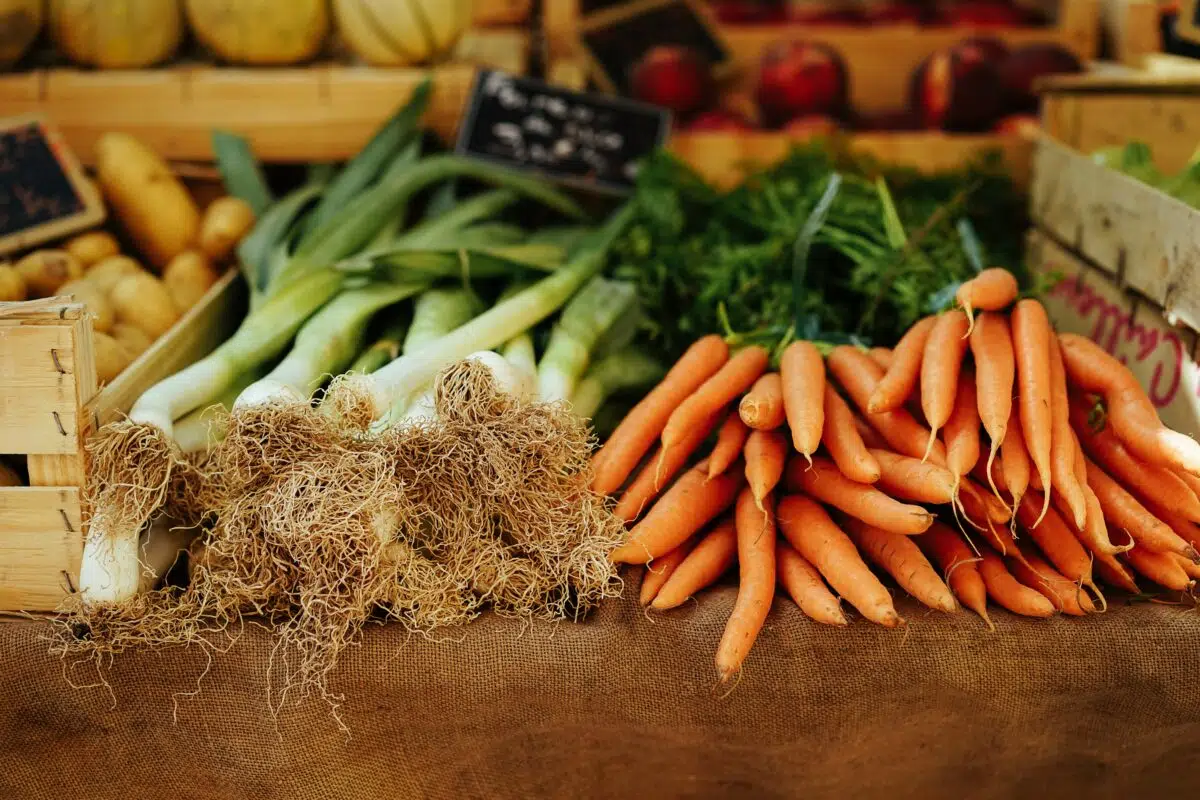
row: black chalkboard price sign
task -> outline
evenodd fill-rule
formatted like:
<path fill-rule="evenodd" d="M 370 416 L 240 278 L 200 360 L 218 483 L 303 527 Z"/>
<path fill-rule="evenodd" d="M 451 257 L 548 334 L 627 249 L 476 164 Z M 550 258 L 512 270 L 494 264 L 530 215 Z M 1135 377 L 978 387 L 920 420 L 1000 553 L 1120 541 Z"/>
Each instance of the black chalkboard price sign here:
<path fill-rule="evenodd" d="M 490 70 L 481 70 L 476 78 L 456 143 L 457 153 L 536 173 L 560 183 L 609 194 L 627 194 L 633 189 L 638 163 L 663 143 L 670 129 L 670 113 L 661 108 L 614 97 L 576 93 L 535 80 Z"/>
<path fill-rule="evenodd" d="M 85 178 L 77 160 L 50 125 L 39 117 L 32 115 L 0 119 L 0 255 L 18 251 L 95 225 L 104 220 L 104 208 L 96 190 Z"/>

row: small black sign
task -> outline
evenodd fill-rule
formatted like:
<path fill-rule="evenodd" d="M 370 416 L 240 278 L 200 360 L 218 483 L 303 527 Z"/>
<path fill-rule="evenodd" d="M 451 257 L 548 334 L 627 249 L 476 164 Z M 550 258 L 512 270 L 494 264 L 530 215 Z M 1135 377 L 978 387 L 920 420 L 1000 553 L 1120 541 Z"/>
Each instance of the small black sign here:
<path fill-rule="evenodd" d="M 632 191 L 639 162 L 663 144 L 670 128 L 670 113 L 658 107 L 614 97 L 576 93 L 535 80 L 492 70 L 481 70 L 475 81 L 456 145 L 457 153 L 539 173 L 557 182 L 607 193 L 622 194 Z"/>

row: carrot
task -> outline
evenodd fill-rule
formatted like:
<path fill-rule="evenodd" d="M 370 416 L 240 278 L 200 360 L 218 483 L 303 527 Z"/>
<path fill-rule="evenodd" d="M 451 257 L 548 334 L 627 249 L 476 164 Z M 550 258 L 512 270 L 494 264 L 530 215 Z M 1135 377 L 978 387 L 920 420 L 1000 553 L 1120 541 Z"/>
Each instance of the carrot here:
<path fill-rule="evenodd" d="M 1050 349 L 1049 355 L 1051 380 L 1049 397 L 1051 416 L 1051 476 L 1054 490 L 1060 494 L 1071 512 L 1077 527 L 1083 527 L 1086 519 L 1086 498 L 1075 476 L 1075 443 L 1070 423 L 1070 406 L 1065 372 L 1057 337 L 1051 335 L 1049 339 Z"/>
<path fill-rule="evenodd" d="M 978 316 L 970 337 L 970 344 L 976 367 L 976 390 L 979 418 L 991 441 L 986 470 L 986 481 L 996 493 L 997 488 L 992 469 L 997 452 L 1005 438 L 1012 411 L 1012 397 L 1015 374 L 1015 359 L 1010 328 L 1006 315 L 985 311 Z"/>
<path fill-rule="evenodd" d="M 925 453 L 930 433 L 929 429 L 917 422 L 909 412 L 902 409 L 873 413 L 867 411 L 868 400 L 882 376 L 882 370 L 863 352 L 852 346 L 835 347 L 827 361 L 829 371 L 844 389 L 850 399 L 866 416 L 866 421 L 881 435 L 892 450 L 905 455 L 921 458 Z M 936 464 L 945 464 L 945 450 L 939 441 L 935 443 L 930 459 Z"/>
<path fill-rule="evenodd" d="M 669 577 L 651 604 L 651 608 L 658 610 L 668 610 L 683 604 L 688 598 L 717 581 L 735 560 L 737 549 L 737 540 L 734 518 L 723 517 L 702 537 Z"/>
<path fill-rule="evenodd" d="M 782 540 L 777 543 L 777 581 L 800 608 L 803 613 L 815 621 L 825 624 L 844 626 L 848 624 L 840 608 L 840 601 L 829 589 L 818 571 L 789 544 Z"/>
<path fill-rule="evenodd" d="M 738 672 L 765 622 L 775 593 L 776 565 L 776 530 L 773 498 L 768 497 L 765 510 L 761 509 L 749 489 L 742 489 L 737 501 L 735 515 L 739 569 L 739 584 L 736 601 L 717 650 L 716 667 L 721 681 L 726 682 Z"/>
<path fill-rule="evenodd" d="M 888 444 L 876 429 L 874 428 L 860 416 L 852 411 L 854 424 L 855 429 L 866 447 L 870 449 L 888 449 Z"/>
<path fill-rule="evenodd" d="M 1161 504 L 1151 500 L 1146 503 L 1146 508 L 1158 519 L 1167 525 L 1179 536 L 1194 547 L 1200 550 L 1200 526 L 1175 511 L 1169 509 Z"/>
<path fill-rule="evenodd" d="M 1008 569 L 1017 580 L 1025 586 L 1037 591 L 1050 601 L 1056 609 L 1073 616 L 1083 616 L 1087 613 L 1095 611 L 1096 607 L 1089 596 L 1078 586 L 1057 571 L 1034 553 L 1022 551 L 1022 558 L 1012 558 L 1007 563 Z"/>
<path fill-rule="evenodd" d="M 953 475 L 947 468 L 884 450 L 870 450 L 870 454 L 880 466 L 880 477 L 876 486 L 894 497 L 904 500 L 937 504 L 948 504 L 953 502 L 956 482 Z"/>
<path fill-rule="evenodd" d="M 943 571 L 946 582 L 960 603 L 980 616 L 990 628 L 994 628 L 986 611 L 986 588 L 977 566 L 979 561 L 959 534 L 941 522 L 935 522 L 927 532 L 916 540 L 919 545 Z"/>
<path fill-rule="evenodd" d="M 642 606 L 646 606 L 654 599 L 670 577 L 691 551 L 695 543 L 691 538 L 666 555 L 645 566 L 645 572 L 641 586 L 639 601 Z"/>
<path fill-rule="evenodd" d="M 921 405 L 927 425 L 931 428 L 925 458 L 935 442 L 937 432 L 949 419 L 954 409 L 962 363 L 968 343 L 966 339 L 968 328 L 968 318 L 960 311 L 948 311 L 939 316 L 926 342 L 921 364 L 920 379 Z"/>
<path fill-rule="evenodd" d="M 614 550 L 609 557 L 613 563 L 645 563 L 666 554 L 706 525 L 734 502 L 738 491 L 745 483 L 740 469 L 707 480 L 707 464 L 702 462 L 678 479 L 675 483 L 654 505 L 643 519 L 632 529 L 629 540 Z"/>
<path fill-rule="evenodd" d="M 1021 425 L 1027 450 L 1040 478 L 1044 495 L 1043 517 L 1048 508 L 1052 483 L 1050 462 L 1052 443 L 1050 340 L 1052 330 L 1044 308 L 1037 300 L 1026 299 L 1018 302 L 1012 313 L 1012 326 L 1017 373 Z"/>
<path fill-rule="evenodd" d="M 1200 566 L 1176 554 L 1171 554 L 1172 557 L 1192 580 L 1200 579 Z"/>
<path fill-rule="evenodd" d="M 1035 528 L 1030 527 L 1039 515 L 1042 499 L 1036 492 L 1025 497 L 1017 509 L 1017 519 L 1056 569 L 1070 580 L 1093 586 L 1092 561 L 1087 551 L 1057 511 L 1051 507 L 1040 525 Z"/>
<path fill-rule="evenodd" d="M 759 378 L 739 403 L 738 412 L 743 422 L 750 427 L 759 430 L 770 430 L 780 427 L 785 421 L 781 379 L 779 373 L 769 372 Z"/>
<path fill-rule="evenodd" d="M 1110 554 L 1095 554 L 1094 569 L 1102 580 L 1111 585 L 1133 594 L 1140 594 L 1141 590 L 1133 576 L 1124 564 Z"/>
<path fill-rule="evenodd" d="M 675 447 L 665 454 L 659 446 L 622 494 L 614 512 L 616 516 L 627 523 L 633 521 L 642 514 L 681 468 L 685 466 L 692 455 L 708 437 L 720 416 L 714 415 L 689 431 L 687 437 Z"/>
<path fill-rule="evenodd" d="M 822 437 L 822 443 L 842 473 L 851 479 L 861 483 L 873 483 L 880 478 L 880 465 L 867 449 L 853 413 L 843 399 L 831 385 L 825 385 L 825 407 Z"/>
<path fill-rule="evenodd" d="M 1071 398 L 1070 420 L 1082 446 L 1097 464 L 1142 500 L 1154 500 L 1160 504 L 1177 510 L 1188 518 L 1200 520 L 1200 502 L 1185 480 L 1177 473 L 1165 467 L 1137 461 L 1108 427 L 1097 430 L 1093 429 L 1088 420 L 1090 408 L 1082 396 L 1076 395 Z"/>
<path fill-rule="evenodd" d="M 983 270 L 973 278 L 963 283 L 956 292 L 956 299 L 965 311 L 967 317 L 971 319 L 974 310 L 997 311 L 1006 307 L 1016 300 L 1019 290 L 1015 276 L 1004 268 L 990 268 Z"/>
<path fill-rule="evenodd" d="M 811 466 L 794 458 L 787 467 L 786 480 L 790 491 L 802 491 L 823 502 L 833 506 L 854 517 L 893 533 L 913 535 L 925 532 L 933 520 L 933 516 L 920 506 L 904 504 L 871 486 L 855 482 L 844 476 L 830 460 L 815 457 Z"/>
<path fill-rule="evenodd" d="M 900 409 L 908 397 L 914 392 L 921 369 L 926 343 L 937 321 L 937 317 L 931 316 L 922 319 L 909 328 L 892 351 L 891 363 L 870 393 L 863 411 L 871 413 L 880 413 Z"/>
<path fill-rule="evenodd" d="M 959 482 L 959 497 L 960 503 L 973 503 L 972 508 L 976 509 L 989 521 L 996 524 L 1005 524 L 1011 521 L 1012 511 L 1003 501 L 987 491 L 983 486 L 966 477 Z"/>
<path fill-rule="evenodd" d="M 693 343 L 657 386 L 627 414 L 594 458 L 592 488 L 601 495 L 610 495 L 624 483 L 661 434 L 672 412 L 708 379 L 719 371 L 728 358 L 728 348 L 721 337 L 709 334 Z"/>
<path fill-rule="evenodd" d="M 1028 488 L 1030 480 L 1030 466 L 1029 455 L 1025 445 L 1023 430 L 1021 423 L 1019 408 L 1013 406 L 1005 436 L 1001 444 L 1003 481 L 1015 505 L 1019 505 L 1022 498 Z"/>
<path fill-rule="evenodd" d="M 824 408 L 825 364 L 820 353 L 812 343 L 807 341 L 795 341 L 785 349 L 780 359 L 780 373 L 782 381 L 783 402 L 794 448 L 808 459 L 820 445 L 823 428 Z"/>
<path fill-rule="evenodd" d="M 724 365 L 689 396 L 670 414 L 660 437 L 664 452 L 668 451 L 686 438 L 689 429 L 711 415 L 749 389 L 768 366 L 769 354 L 763 347 L 749 346 L 737 352 Z"/>
<path fill-rule="evenodd" d="M 953 410 L 943 430 L 947 455 L 946 460 L 947 466 L 954 478 L 956 496 L 958 489 L 958 485 L 964 477 L 968 475 L 974 464 L 979 460 L 981 448 L 980 437 L 980 428 L 975 377 L 969 369 L 964 369 L 960 374 Z"/>
<path fill-rule="evenodd" d="M 1152 551 L 1144 547 L 1136 547 L 1124 554 L 1124 558 L 1133 569 L 1150 580 L 1168 589 L 1178 591 L 1187 591 L 1193 588 L 1195 583 L 1170 553 Z"/>
<path fill-rule="evenodd" d="M 987 500 L 995 500 L 994 496 L 978 489 L 971 483 L 962 483 L 958 500 L 963 513 L 970 524 L 982 533 L 984 540 L 997 552 L 1002 555 L 1009 555 L 1013 538 L 1010 531 L 1003 528 L 1003 523 L 999 523 L 1002 527 L 997 529 L 997 521 L 991 518 L 997 514 Z"/>
<path fill-rule="evenodd" d="M 1200 552 L 1152 514 L 1139 502 L 1093 462 L 1086 461 L 1088 483 L 1096 495 L 1106 519 L 1127 532 L 1139 546 L 1159 552 L 1174 552 L 1200 564 Z"/>
<path fill-rule="evenodd" d="M 890 348 L 882 347 L 873 347 L 868 350 L 868 354 L 872 360 L 886 371 L 890 368 L 893 361 L 893 352 Z"/>
<path fill-rule="evenodd" d="M 970 474 L 980 484 L 990 484 L 993 489 L 993 496 L 998 496 L 1003 500 L 1005 496 L 1010 496 L 1003 470 L 1003 460 L 1001 456 L 998 464 L 993 463 L 991 473 L 988 472 L 988 465 L 991 456 L 982 454 Z"/>
<path fill-rule="evenodd" d="M 1200 444 L 1187 435 L 1171 430 L 1162 424 L 1153 405 L 1133 374 L 1127 367 L 1088 338 L 1071 334 L 1063 334 L 1059 337 L 1067 374 L 1081 389 L 1103 395 L 1107 408 L 1107 417 L 1116 435 L 1135 457 L 1148 463 L 1177 468 L 1200 476 Z"/>
<path fill-rule="evenodd" d="M 889 533 L 852 518 L 846 518 L 844 528 L 862 555 L 893 577 L 902 588 L 919 601 L 932 609 L 950 612 L 956 611 L 958 607 L 950 590 L 918 546 L 910 537 Z"/>
<path fill-rule="evenodd" d="M 1200 498 L 1200 478 L 1185 471 L 1177 471 L 1176 472 L 1177 477 L 1184 481 L 1198 498 Z"/>
<path fill-rule="evenodd" d="M 708 458 L 708 477 L 712 478 L 726 471 L 732 463 L 740 457 L 746 440 L 750 431 L 749 427 L 742 421 L 739 414 L 735 412 L 728 414 L 718 433 L 716 442 Z"/>
<path fill-rule="evenodd" d="M 749 487 L 760 509 L 762 501 L 777 485 L 783 474 L 789 446 L 783 432 L 755 430 L 750 434 L 745 446 L 745 473 Z"/>
<path fill-rule="evenodd" d="M 820 505 L 811 498 L 801 495 L 788 495 L 780 501 L 778 512 L 779 526 L 784 536 L 797 552 L 817 569 L 835 591 L 868 619 L 889 628 L 904 624 L 904 620 L 897 614 L 890 594 L 865 564 L 849 537 L 839 528 Z"/>
<path fill-rule="evenodd" d="M 1019 615 L 1044 618 L 1053 616 L 1056 612 L 1055 606 L 1040 592 L 1023 585 L 1005 568 L 1004 561 L 994 553 L 985 550 L 981 552 L 981 560 L 978 566 L 989 596 L 994 601 L 1011 612 Z"/>

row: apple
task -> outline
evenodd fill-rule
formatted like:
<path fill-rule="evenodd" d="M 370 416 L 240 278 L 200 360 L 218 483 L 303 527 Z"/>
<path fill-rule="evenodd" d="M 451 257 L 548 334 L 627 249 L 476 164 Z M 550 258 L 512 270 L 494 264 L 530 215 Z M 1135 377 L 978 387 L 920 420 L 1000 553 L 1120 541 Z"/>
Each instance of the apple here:
<path fill-rule="evenodd" d="M 817 43 L 793 41 L 774 45 L 767 50 L 761 64 L 756 99 L 767 125 L 777 126 L 797 117 L 815 115 L 842 116 L 846 105 L 847 81 L 845 66 L 838 54 L 829 46 Z"/>
<path fill-rule="evenodd" d="M 1015 50 L 1000 64 L 999 73 L 1006 106 L 1012 112 L 1035 112 L 1038 107 L 1038 99 L 1033 87 L 1037 79 L 1047 75 L 1082 72 L 1083 67 L 1078 58 L 1068 50 L 1053 44 L 1030 44 Z"/>
<path fill-rule="evenodd" d="M 980 131 L 989 129 L 1001 112 L 1001 86 L 997 67 L 978 47 L 957 45 L 933 54 L 922 62 L 913 73 L 910 83 L 910 107 L 915 111 L 924 127 L 954 131 Z"/>

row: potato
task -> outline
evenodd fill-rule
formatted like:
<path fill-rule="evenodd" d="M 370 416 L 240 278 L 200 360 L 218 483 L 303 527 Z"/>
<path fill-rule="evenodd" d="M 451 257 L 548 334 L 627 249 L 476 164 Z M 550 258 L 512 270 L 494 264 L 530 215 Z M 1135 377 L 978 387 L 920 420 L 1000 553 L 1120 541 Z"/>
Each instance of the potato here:
<path fill-rule="evenodd" d="M 109 257 L 119 255 L 120 249 L 118 242 L 110 233 L 103 231 L 91 231 L 73 237 L 65 243 L 64 249 L 79 260 L 85 270 Z"/>
<path fill-rule="evenodd" d="M 96 264 L 86 273 L 86 278 L 107 294 L 111 293 L 112 289 L 121 278 L 134 274 L 145 273 L 143 267 L 135 260 L 126 256 L 119 255 L 107 258 Z"/>
<path fill-rule="evenodd" d="M 146 272 L 122 277 L 110 292 L 110 298 L 116 313 L 117 321 L 137 327 L 154 339 L 161 337 L 180 317 L 163 282 Z"/>
<path fill-rule="evenodd" d="M 114 339 L 123 346 L 125 350 L 129 352 L 132 357 L 137 358 L 153 345 L 153 339 L 141 329 L 125 323 L 116 323 L 108 333 Z"/>
<path fill-rule="evenodd" d="M 108 333 L 115 323 L 115 314 L 105 292 L 95 284 L 85 278 L 69 282 L 58 289 L 58 293 L 62 295 L 73 295 L 76 301 L 84 304 L 93 318 L 93 327 L 95 331 Z"/>
<path fill-rule="evenodd" d="M 142 254 L 152 266 L 160 270 L 175 256 L 196 244 L 200 226 L 200 212 L 184 185 L 173 173 L 164 160 L 134 137 L 121 133 L 107 133 L 99 139 L 96 151 L 96 174 L 102 190 L 116 216 Z"/>
<path fill-rule="evenodd" d="M 199 251 L 189 250 L 176 256 L 167 266 L 163 273 L 163 281 L 177 310 L 182 314 L 198 302 L 212 285 L 218 280 L 219 276 L 205 255 Z"/>
<path fill-rule="evenodd" d="M 76 258 L 65 251 L 60 250 L 42 249 L 28 254 L 17 262 L 15 267 L 24 280 L 29 298 L 53 297 L 58 289 L 67 282 L 83 277 L 83 267 Z"/>
<path fill-rule="evenodd" d="M 94 358 L 98 382 L 104 384 L 111 382 L 132 362 L 133 356 L 116 340 L 104 333 L 95 333 L 93 337 L 94 345 Z"/>
<path fill-rule="evenodd" d="M 0 263 L 0 302 L 24 301 L 27 297 L 27 291 L 24 279 L 21 274 L 9 263 Z"/>
<path fill-rule="evenodd" d="M 213 201 L 205 211 L 202 218 L 199 236 L 199 245 L 201 250 L 216 263 L 224 262 L 231 256 L 236 246 L 255 224 L 255 214 L 249 204 L 237 197 L 225 196 Z"/>

